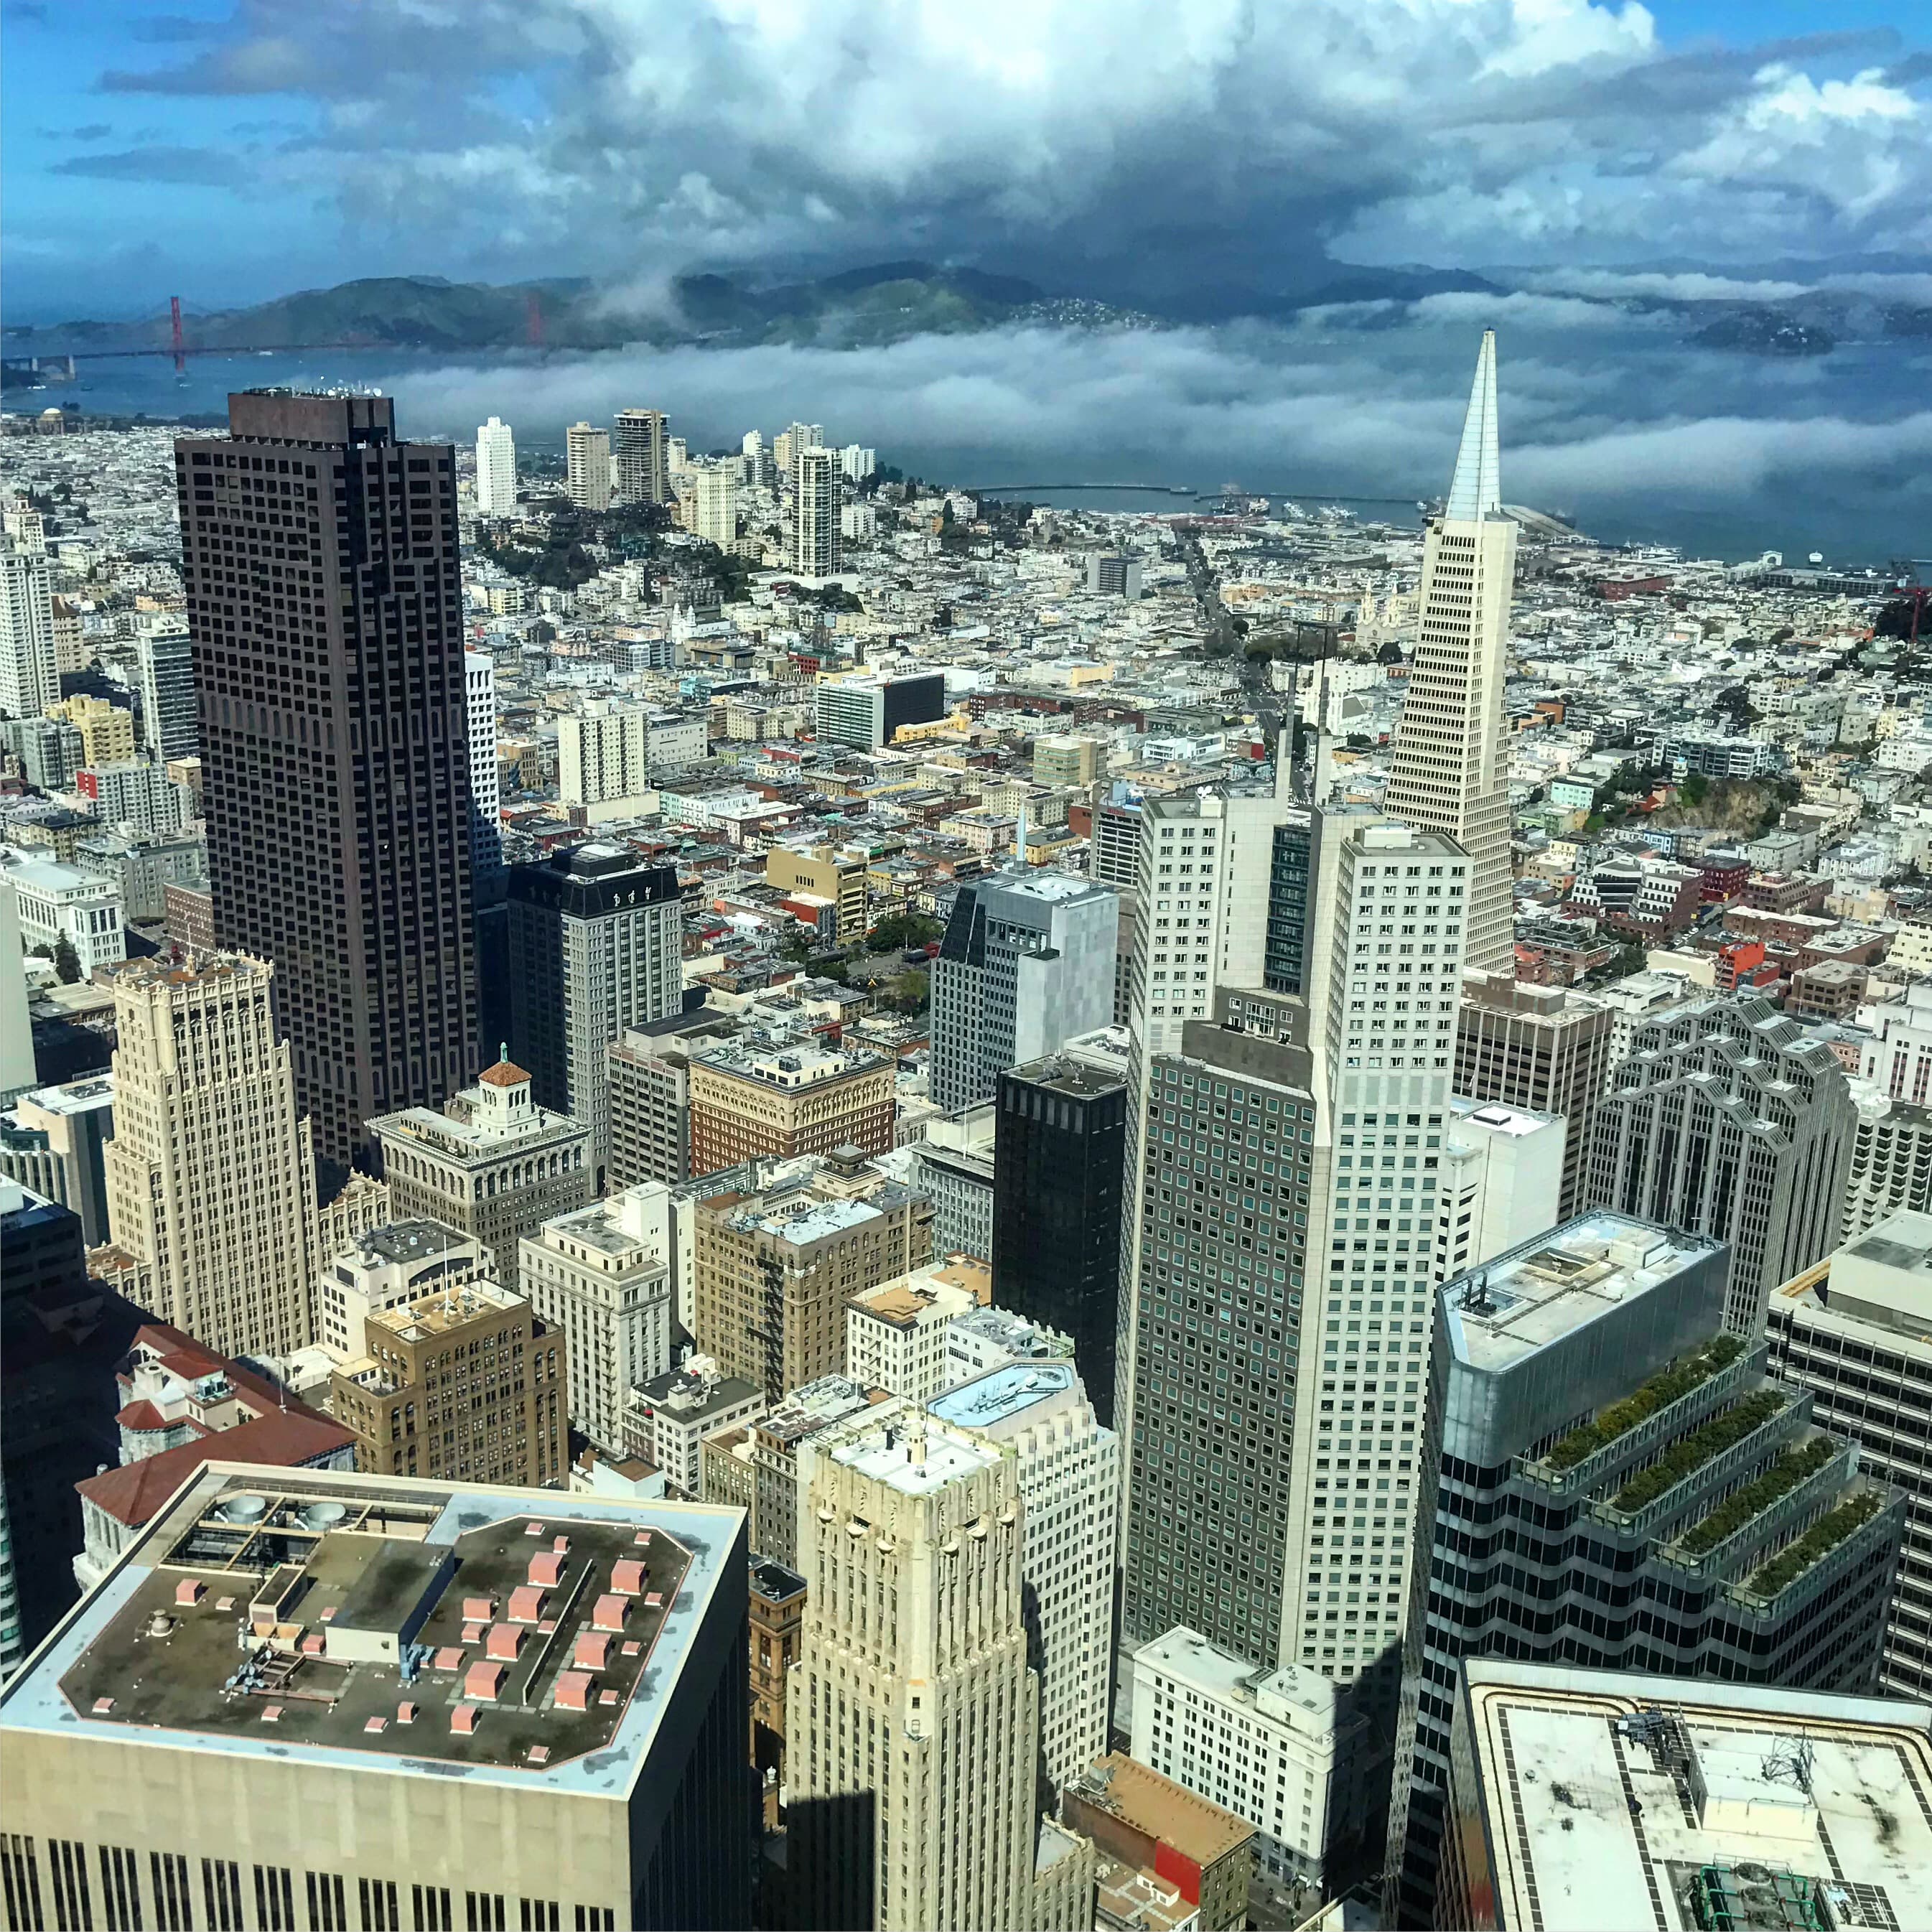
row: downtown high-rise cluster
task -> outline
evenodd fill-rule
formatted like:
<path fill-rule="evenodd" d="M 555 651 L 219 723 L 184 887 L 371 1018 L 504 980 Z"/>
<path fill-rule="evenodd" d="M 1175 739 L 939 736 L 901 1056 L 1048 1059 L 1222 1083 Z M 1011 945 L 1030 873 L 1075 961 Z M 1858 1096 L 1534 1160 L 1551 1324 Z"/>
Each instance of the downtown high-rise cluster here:
<path fill-rule="evenodd" d="M 1068 635 L 1148 654 L 1191 596 L 1182 528 L 1125 526 L 1075 558 L 1052 512 L 1012 529 L 968 495 L 879 483 L 875 454 L 805 422 L 705 455 L 652 407 L 568 426 L 554 488 L 496 416 L 467 450 L 403 439 L 386 398 L 252 392 L 174 449 L 182 611 L 122 652 L 139 698 L 118 708 L 57 658 L 52 566 L 29 508 L 8 512 L 0 698 L 22 785 L 117 801 L 113 908 L 56 808 L 29 819 L 49 850 L 0 871 L 37 1004 L 0 1010 L 9 1431 L 0 1606 L 0 1725 L 19 1782 L 0 1856 L 8 1926 L 1023 1928 L 1596 1924 L 1909 1925 L 1932 1911 L 1932 1495 L 1926 1474 L 1932 1012 L 1916 985 L 1858 1032 L 1818 1013 L 1848 955 L 1750 865 L 1608 862 L 1551 913 L 1517 827 L 1512 740 L 1550 721 L 1509 694 L 1525 520 L 1503 500 L 1497 347 L 1484 335 L 1447 497 L 1425 520 L 1413 590 L 1358 598 L 1358 641 L 1400 625 L 1400 716 L 1384 761 L 1364 722 L 1373 656 L 1242 656 L 1208 706 L 1132 692 Z M 1766 934 L 1815 976 L 1778 1006 L 1762 940 L 1621 962 L 1603 940 L 1762 881 Z M 982 602 L 1006 553 L 1046 588 L 1022 670 L 1001 673 Z M 112 1022 L 112 1064 L 41 1083 L 58 1008 L 65 1030 Z M 205 872 L 164 843 L 206 825 Z"/>

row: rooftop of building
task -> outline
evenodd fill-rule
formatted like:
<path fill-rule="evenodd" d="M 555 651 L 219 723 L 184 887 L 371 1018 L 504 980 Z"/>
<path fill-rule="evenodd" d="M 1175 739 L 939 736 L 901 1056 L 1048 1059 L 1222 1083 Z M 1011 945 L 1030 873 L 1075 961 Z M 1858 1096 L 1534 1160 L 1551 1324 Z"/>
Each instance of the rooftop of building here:
<path fill-rule="evenodd" d="M 1121 1752 L 1112 1752 L 1096 1760 L 1091 1767 L 1076 1778 L 1067 1789 L 1083 1802 L 1111 1814 L 1191 1859 L 1204 1870 L 1246 1846 L 1256 1834 L 1253 1826 Z"/>
<path fill-rule="evenodd" d="M 653 1739 L 698 1625 L 740 1538 L 741 1513 L 700 1506 L 526 1492 L 310 1470 L 275 1472 L 210 1462 L 0 1696 L 0 1730 L 134 1728 L 142 1739 L 223 1754 L 346 1766 L 376 1758 L 404 1774 L 470 1775 L 585 1795 L 622 1796 Z"/>
<path fill-rule="evenodd" d="M 368 1316 L 370 1328 L 390 1330 L 398 1340 L 412 1343 L 425 1341 L 464 1328 L 481 1318 L 530 1307 L 526 1299 L 490 1281 L 478 1280 L 437 1288 L 431 1293 Z"/>
<path fill-rule="evenodd" d="M 1700 1260 L 1721 1253 L 1721 1244 L 1604 1210 L 1573 1219 L 1479 1265 L 1447 1283 L 1441 1291 L 1445 1340 L 1457 1358 L 1490 1373 L 1506 1371 L 1634 1296 L 1644 1294 Z"/>
<path fill-rule="evenodd" d="M 808 1587 L 806 1579 L 786 1566 L 771 1558 L 754 1556 L 748 1566 L 752 1593 L 770 1603 L 782 1605 L 804 1594 Z"/>
<path fill-rule="evenodd" d="M 1032 1359 L 1048 1360 L 1072 1355 L 1071 1340 L 1060 1332 L 996 1305 L 971 1310 L 955 1319 L 952 1333 L 994 1344 L 1014 1354 Z"/>
<path fill-rule="evenodd" d="M 1474 1659 L 1465 1664 L 1464 1712 L 1481 1782 L 1500 1922 L 1555 1931 L 1655 1922 L 1784 1932 L 1825 1926 L 1896 1927 L 1932 1924 L 1932 1709 L 1922 1704 L 1727 1683 L 1720 1687 L 1635 1674 Z"/>
<path fill-rule="evenodd" d="M 801 1040 L 782 1042 L 754 1036 L 728 1041 L 692 1055 L 692 1066 L 784 1089 L 810 1088 L 830 1080 L 887 1070 L 891 1064 L 882 1055 L 865 1049 L 834 1048 Z"/>
<path fill-rule="evenodd" d="M 844 1376 L 830 1374 L 786 1394 L 778 1407 L 764 1417 L 757 1425 L 760 1434 L 788 1446 L 866 1407 L 888 1399 L 884 1391 L 874 1389 Z"/>
<path fill-rule="evenodd" d="M 1000 1453 L 952 1430 L 931 1428 L 920 1418 L 896 1415 L 873 1429 L 846 1437 L 831 1448 L 830 1459 L 884 1486 L 911 1496 L 928 1496 L 954 1483 L 1000 1465 Z"/>
<path fill-rule="evenodd" d="M 1452 1132 L 1457 1128 L 1472 1129 L 1502 1138 L 1516 1138 L 1525 1137 L 1559 1124 L 1560 1116 L 1511 1106 L 1499 1102 L 1476 1102 L 1460 1098 L 1450 1101 Z"/>
<path fill-rule="evenodd" d="M 951 1256 L 944 1262 L 878 1285 L 854 1297 L 847 1305 L 895 1326 L 912 1326 L 928 1315 L 944 1319 L 972 1306 L 987 1306 L 991 1295 L 991 1268 L 974 1257 L 962 1254 Z"/>
<path fill-rule="evenodd" d="M 636 1392 L 654 1411 L 661 1408 L 685 1424 L 700 1422 L 708 1416 L 740 1408 L 761 1395 L 760 1386 L 743 1378 L 720 1375 L 710 1357 L 692 1357 L 683 1365 L 645 1382 Z"/>
<path fill-rule="evenodd" d="M 1071 1361 L 1020 1361 L 1003 1365 L 943 1392 L 926 1404 L 928 1412 L 946 1422 L 1000 1437 L 1034 1421 L 1041 1412 L 1085 1400 L 1084 1388 Z"/>
<path fill-rule="evenodd" d="M 1126 1074 L 1096 1064 L 1092 1058 L 1064 1050 L 1010 1069 L 1006 1077 L 1070 1098 L 1093 1099 L 1124 1090 Z"/>
<path fill-rule="evenodd" d="M 1332 1731 L 1338 1723 L 1337 1688 L 1331 1679 L 1292 1663 L 1266 1670 L 1228 1651 L 1202 1634 L 1184 1625 L 1176 1627 L 1136 1651 L 1135 1658 L 1233 1706 L 1246 1706 L 1263 1716 L 1303 1730 Z"/>
<path fill-rule="evenodd" d="M 244 953 L 218 950 L 182 952 L 179 958 L 158 953 L 115 962 L 103 970 L 102 978 L 115 989 L 192 986 L 273 974 L 272 963 Z"/>
<path fill-rule="evenodd" d="M 1883 1331 L 1900 1346 L 1911 1346 L 1922 1356 L 1932 1352 L 1932 1214 L 1906 1210 L 1893 1214 L 1775 1291 L 1772 1302 L 1774 1311 L 1799 1306 L 1826 1314 L 1836 1323 L 1858 1324 Z"/>
<path fill-rule="evenodd" d="M 393 1222 L 367 1230 L 356 1238 L 354 1250 L 366 1262 L 403 1265 L 433 1259 L 456 1248 L 475 1249 L 473 1238 L 435 1220 L 419 1219 Z"/>

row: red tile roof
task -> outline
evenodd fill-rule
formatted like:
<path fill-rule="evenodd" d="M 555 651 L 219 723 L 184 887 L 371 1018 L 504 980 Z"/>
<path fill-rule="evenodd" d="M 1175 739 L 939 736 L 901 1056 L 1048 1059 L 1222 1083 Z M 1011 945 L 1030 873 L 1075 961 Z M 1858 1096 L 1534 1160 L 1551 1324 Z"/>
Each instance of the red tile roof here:
<path fill-rule="evenodd" d="M 483 1072 L 479 1077 L 483 1083 L 500 1087 L 505 1087 L 530 1082 L 532 1076 L 526 1070 L 506 1059 Z"/>
<path fill-rule="evenodd" d="M 352 1447 L 355 1438 L 349 1430 L 304 1405 L 291 1400 L 286 1412 L 274 1409 L 255 1420 L 170 1448 L 154 1456 L 89 1478 L 75 1485 L 80 1496 L 132 1529 L 146 1524 L 188 1478 L 205 1462 L 218 1460 L 285 1467 L 307 1464 Z"/>

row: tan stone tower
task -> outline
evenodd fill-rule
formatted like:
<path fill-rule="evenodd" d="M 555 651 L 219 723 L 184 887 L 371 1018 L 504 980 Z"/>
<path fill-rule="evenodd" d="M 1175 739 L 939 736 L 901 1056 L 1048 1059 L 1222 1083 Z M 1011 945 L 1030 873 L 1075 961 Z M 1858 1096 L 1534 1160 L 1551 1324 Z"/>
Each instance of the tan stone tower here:
<path fill-rule="evenodd" d="M 1517 526 L 1501 506 L 1494 332 L 1484 332 L 1450 494 L 1442 515 L 1430 522 L 1425 538 L 1418 644 L 1382 806 L 1387 817 L 1454 838 L 1473 861 L 1466 962 L 1470 968 L 1509 974 L 1514 964 L 1508 769 L 1502 742 L 1503 692 Z"/>
<path fill-rule="evenodd" d="M 1039 1680 L 1028 1666 L 1022 1610 L 1022 1526 L 1014 1460 L 986 1440 L 911 1412 L 868 1426 L 861 1420 L 813 1452 L 800 1538 L 801 1568 L 809 1587 L 800 1657 L 790 1676 L 788 1720 L 792 1922 L 803 1926 L 954 1932 L 1093 1922 L 1078 1881 L 1083 1840 L 1060 1848 L 1058 1882 L 1036 1877 Z"/>

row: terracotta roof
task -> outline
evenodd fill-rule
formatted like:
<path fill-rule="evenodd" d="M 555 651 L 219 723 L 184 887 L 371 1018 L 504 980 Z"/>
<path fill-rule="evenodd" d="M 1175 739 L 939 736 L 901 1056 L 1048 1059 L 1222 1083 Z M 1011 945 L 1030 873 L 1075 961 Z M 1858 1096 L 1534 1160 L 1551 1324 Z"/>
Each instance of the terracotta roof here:
<path fill-rule="evenodd" d="M 355 1438 L 349 1430 L 306 1406 L 291 1401 L 286 1412 L 274 1410 L 253 1421 L 168 1449 L 154 1456 L 88 1478 L 74 1486 L 82 1496 L 132 1529 L 145 1526 L 195 1470 L 212 1460 L 292 1467 L 352 1446 Z"/>
<path fill-rule="evenodd" d="M 136 1330 L 130 1352 L 149 1350 L 172 1372 L 187 1381 L 218 1372 L 225 1375 L 237 1394 L 249 1398 L 248 1406 L 277 1412 L 286 1403 L 291 1412 L 298 1406 L 272 1381 L 236 1362 L 220 1355 L 185 1332 L 167 1324 L 148 1323 Z"/>
<path fill-rule="evenodd" d="M 160 1431 L 172 1426 L 166 1418 L 151 1402 L 144 1400 L 129 1403 L 119 1411 L 116 1419 L 121 1428 L 140 1432 Z"/>
<path fill-rule="evenodd" d="M 482 1083 L 502 1088 L 530 1082 L 532 1076 L 526 1070 L 505 1058 L 482 1072 L 479 1077 Z"/>

